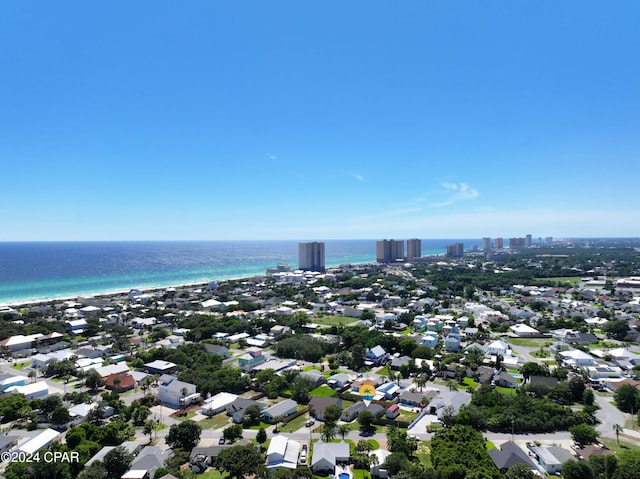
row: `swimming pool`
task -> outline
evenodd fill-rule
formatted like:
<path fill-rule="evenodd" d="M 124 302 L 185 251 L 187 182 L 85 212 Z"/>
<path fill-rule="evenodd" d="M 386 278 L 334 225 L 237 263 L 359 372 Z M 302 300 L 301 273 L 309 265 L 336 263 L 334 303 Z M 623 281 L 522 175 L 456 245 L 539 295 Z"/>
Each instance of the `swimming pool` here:
<path fill-rule="evenodd" d="M 339 474 L 339 479 L 351 479 L 351 477 L 349 473 L 343 472 Z"/>

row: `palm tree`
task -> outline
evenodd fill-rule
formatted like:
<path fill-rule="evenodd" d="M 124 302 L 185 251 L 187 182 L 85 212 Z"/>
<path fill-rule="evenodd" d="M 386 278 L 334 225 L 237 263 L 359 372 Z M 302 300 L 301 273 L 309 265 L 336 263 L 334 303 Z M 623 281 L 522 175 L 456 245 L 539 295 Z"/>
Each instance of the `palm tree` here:
<path fill-rule="evenodd" d="M 322 440 L 325 442 L 331 442 L 335 437 L 335 425 L 330 423 L 325 423 L 322 430 L 321 435 Z"/>
<path fill-rule="evenodd" d="M 623 433 L 623 428 L 622 426 L 618 424 L 614 424 L 613 426 L 613 430 L 615 431 L 618 445 L 620 444 L 619 440 L 619 436 L 622 431 Z"/>
<path fill-rule="evenodd" d="M 338 428 L 338 432 L 342 437 L 343 441 L 344 440 L 351 430 L 351 427 L 347 424 L 341 424 Z"/>

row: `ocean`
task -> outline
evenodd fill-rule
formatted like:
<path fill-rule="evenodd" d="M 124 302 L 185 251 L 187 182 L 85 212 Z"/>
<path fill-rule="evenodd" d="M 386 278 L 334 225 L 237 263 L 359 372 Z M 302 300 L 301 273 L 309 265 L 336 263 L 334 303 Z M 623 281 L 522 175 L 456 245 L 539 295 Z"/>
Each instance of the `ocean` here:
<path fill-rule="evenodd" d="M 264 274 L 267 268 L 282 263 L 290 264 L 292 268 L 297 268 L 298 241 L 120 241 L 116 242 L 0 242 L 0 304 L 18 304 L 22 302 L 36 301 L 124 291 L 134 288 L 143 289 L 201 283 Z M 326 266 L 330 267 L 342 264 L 361 264 L 375 262 L 375 240 L 326 240 L 325 244 Z M 422 240 L 422 255 L 444 254 L 448 243 L 463 242 L 466 249 L 481 244 L 481 240 L 440 240 Z"/>

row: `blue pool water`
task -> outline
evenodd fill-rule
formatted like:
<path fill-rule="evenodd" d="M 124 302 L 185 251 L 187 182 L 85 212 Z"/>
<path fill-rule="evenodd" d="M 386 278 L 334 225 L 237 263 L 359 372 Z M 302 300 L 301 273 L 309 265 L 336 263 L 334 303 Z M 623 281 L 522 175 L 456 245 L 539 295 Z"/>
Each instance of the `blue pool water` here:
<path fill-rule="evenodd" d="M 339 479 L 350 479 L 350 474 L 346 473 L 345 474 L 344 472 L 339 474 Z"/>

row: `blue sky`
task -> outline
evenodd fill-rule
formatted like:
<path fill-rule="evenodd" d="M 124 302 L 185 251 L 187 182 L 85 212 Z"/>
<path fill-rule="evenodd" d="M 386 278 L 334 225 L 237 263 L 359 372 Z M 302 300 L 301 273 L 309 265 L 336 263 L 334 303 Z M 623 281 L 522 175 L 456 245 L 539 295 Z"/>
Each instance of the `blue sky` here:
<path fill-rule="evenodd" d="M 437 238 L 526 235 L 563 237 L 640 236 L 640 30 L 638 1 L 457 1 L 192 1 L 85 2 L 63 1 L 10 1 L 0 3 L 0 154 L 2 167 L 1 240 L 236 239 Z"/>

